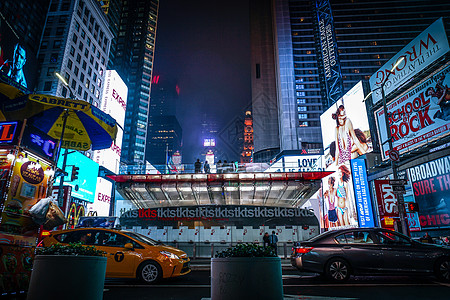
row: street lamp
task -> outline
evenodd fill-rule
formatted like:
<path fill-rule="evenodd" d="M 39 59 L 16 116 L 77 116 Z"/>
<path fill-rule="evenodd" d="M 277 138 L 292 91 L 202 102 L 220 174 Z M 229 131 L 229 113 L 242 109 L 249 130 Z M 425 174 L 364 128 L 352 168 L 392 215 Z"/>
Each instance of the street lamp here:
<path fill-rule="evenodd" d="M 70 94 L 70 98 L 75 99 L 75 94 L 74 92 L 69 85 L 69 84 L 64 77 L 57 72 L 55 72 L 55 76 L 67 87 L 71 95 Z"/>
<path fill-rule="evenodd" d="M 395 69 L 404 59 L 403 57 L 398 60 L 387 75 L 385 79 L 381 84 L 379 88 L 381 89 L 383 106 L 383 111 L 384 115 L 388 141 L 389 149 L 389 157 L 393 148 L 392 138 L 389 123 L 389 117 L 390 113 L 388 113 L 385 95 L 384 89 L 384 85 L 385 85 L 389 77 Z M 397 194 L 398 208 L 402 229 L 403 234 L 407 235 L 407 230 L 405 218 L 405 211 L 403 195 L 401 194 Z M 390 157 L 391 166 L 394 180 L 398 180 L 398 172 L 396 162 Z"/>

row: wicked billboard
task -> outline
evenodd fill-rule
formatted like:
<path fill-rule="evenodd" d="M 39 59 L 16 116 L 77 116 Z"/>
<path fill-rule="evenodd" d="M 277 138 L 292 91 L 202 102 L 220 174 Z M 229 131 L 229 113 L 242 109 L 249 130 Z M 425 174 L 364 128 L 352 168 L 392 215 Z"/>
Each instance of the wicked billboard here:
<path fill-rule="evenodd" d="M 445 228 L 450 228 L 450 156 L 446 156 L 408 169 L 409 176 L 412 186 L 414 197 L 419 207 L 419 218 L 422 229 Z"/>

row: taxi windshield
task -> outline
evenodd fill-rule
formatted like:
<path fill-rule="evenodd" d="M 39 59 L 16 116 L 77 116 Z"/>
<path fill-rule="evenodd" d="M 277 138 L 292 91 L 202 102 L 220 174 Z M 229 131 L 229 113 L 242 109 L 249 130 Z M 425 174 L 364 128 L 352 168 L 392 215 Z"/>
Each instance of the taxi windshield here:
<path fill-rule="evenodd" d="M 155 245 L 162 244 L 148 237 L 137 233 L 132 232 L 128 232 L 124 231 L 122 233 L 139 241 L 146 244 L 151 245 Z"/>

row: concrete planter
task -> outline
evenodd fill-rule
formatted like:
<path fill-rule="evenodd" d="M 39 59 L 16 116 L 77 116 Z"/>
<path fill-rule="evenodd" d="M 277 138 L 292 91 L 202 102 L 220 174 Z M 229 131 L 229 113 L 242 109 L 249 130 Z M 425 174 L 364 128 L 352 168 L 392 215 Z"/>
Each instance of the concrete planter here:
<path fill-rule="evenodd" d="M 103 299 L 103 291 L 105 278 L 107 259 L 106 257 L 92 256 L 76 256 L 54 255 L 37 255 L 34 260 L 30 283 L 27 298 L 27 300 L 56 299 L 75 300 L 75 299 L 92 300 L 99 300 Z"/>
<path fill-rule="evenodd" d="M 211 300 L 239 300 L 237 299 L 279 300 L 283 300 L 283 290 L 281 261 L 279 257 L 233 257 L 231 258 L 213 258 L 211 261 Z"/>

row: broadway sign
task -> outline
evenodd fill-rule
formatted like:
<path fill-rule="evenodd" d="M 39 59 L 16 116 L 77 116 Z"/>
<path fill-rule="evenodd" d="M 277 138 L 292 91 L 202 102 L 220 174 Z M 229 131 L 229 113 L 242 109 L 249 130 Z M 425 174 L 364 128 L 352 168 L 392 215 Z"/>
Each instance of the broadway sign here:
<path fill-rule="evenodd" d="M 397 150 L 401 154 L 423 146 L 435 140 L 440 139 L 450 134 L 450 92 L 445 87 L 450 85 L 450 63 L 446 66 L 425 79 L 409 91 L 390 102 L 387 107 L 389 115 L 389 125 L 393 141 L 393 148 Z M 387 133 L 385 123 L 385 117 L 383 109 L 379 109 L 375 113 L 377 124 L 380 144 L 381 144 L 383 160 L 388 158 L 389 145 L 383 142 L 387 140 Z"/>
<path fill-rule="evenodd" d="M 419 165 L 408 170 L 409 176 L 412 186 L 414 197 L 420 208 L 419 214 L 419 218 L 421 226 L 426 229 L 435 228 L 450 228 L 450 155 L 442 158 Z"/>
<path fill-rule="evenodd" d="M 386 97 L 391 92 L 395 90 L 412 77 L 419 72 L 423 70 L 433 62 L 449 51 L 449 46 L 447 37 L 442 18 L 440 18 L 431 25 L 393 57 L 374 74 L 370 78 L 369 83 L 373 93 L 372 97 L 374 104 L 382 99 L 381 88 L 381 84 L 385 82 L 384 88 Z M 397 62 L 401 63 L 391 72 L 391 70 Z"/>

